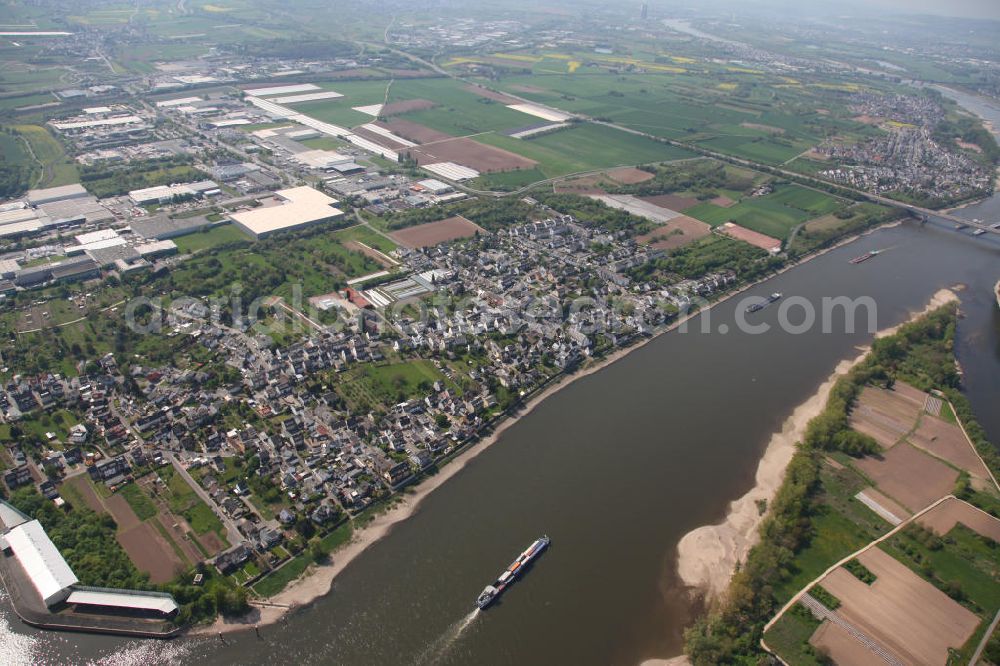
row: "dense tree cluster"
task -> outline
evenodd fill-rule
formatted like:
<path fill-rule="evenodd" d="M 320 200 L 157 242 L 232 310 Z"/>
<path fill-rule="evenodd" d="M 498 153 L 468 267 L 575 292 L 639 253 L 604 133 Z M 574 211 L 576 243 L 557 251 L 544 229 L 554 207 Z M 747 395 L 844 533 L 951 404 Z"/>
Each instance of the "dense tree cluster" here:
<path fill-rule="evenodd" d="M 533 208 L 519 199 L 507 198 L 479 198 L 466 200 L 452 205 L 426 208 L 415 208 L 397 212 L 388 217 L 388 228 L 399 229 L 440 220 L 457 215 L 461 215 L 490 231 L 496 231 L 502 228 L 527 221 L 533 217 Z"/>
<path fill-rule="evenodd" d="M 777 270 L 785 264 L 781 257 L 768 255 L 765 251 L 742 242 L 715 235 L 711 235 L 689 244 L 671 251 L 668 255 L 637 267 L 629 273 L 632 278 L 641 281 L 649 280 L 658 275 L 668 282 L 675 281 L 679 278 L 688 279 L 696 279 L 708 274 L 726 269 L 735 271 L 740 279 L 751 280 Z"/>
<path fill-rule="evenodd" d="M 139 572 L 114 537 L 116 526 L 112 518 L 86 509 L 62 510 L 39 494 L 32 487 L 13 492 L 10 502 L 22 512 L 39 521 L 82 583 L 90 586 L 137 589 L 153 589 L 146 574 Z"/>
<path fill-rule="evenodd" d="M 718 188 L 739 191 L 746 191 L 754 184 L 754 178 L 750 173 L 742 174 L 736 172 L 722 163 L 714 160 L 698 160 L 686 163 L 681 167 L 674 165 L 667 167 L 658 167 L 653 170 L 654 178 L 640 183 L 621 186 L 616 192 L 641 196 L 649 196 L 679 192 L 697 192 L 700 199 L 708 199 L 716 197 Z"/>
<path fill-rule="evenodd" d="M 21 195 L 30 187 L 32 174 L 31 170 L 19 165 L 8 163 L 0 163 L 0 198 L 13 198 Z"/>
<path fill-rule="evenodd" d="M 562 213 L 572 215 L 587 226 L 601 228 L 611 232 L 617 232 L 622 231 L 631 236 L 647 233 L 657 226 L 651 221 L 631 214 L 623 210 L 612 208 L 602 202 L 587 197 L 574 194 L 537 194 L 536 199 L 542 203 Z"/>
<path fill-rule="evenodd" d="M 191 156 L 178 156 L 145 161 L 118 167 L 111 167 L 103 165 L 86 166 L 81 169 L 80 176 L 81 182 L 90 193 L 100 198 L 124 194 L 132 190 L 161 185 L 201 180 L 206 175 L 189 165 L 192 160 Z"/>

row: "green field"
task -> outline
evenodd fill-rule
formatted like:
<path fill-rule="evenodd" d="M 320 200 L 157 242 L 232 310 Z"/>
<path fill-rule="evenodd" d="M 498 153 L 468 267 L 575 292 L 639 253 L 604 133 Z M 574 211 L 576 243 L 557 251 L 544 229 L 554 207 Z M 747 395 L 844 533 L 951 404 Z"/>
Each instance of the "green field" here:
<path fill-rule="evenodd" d="M 80 182 L 76 166 L 72 159 L 67 156 L 62 145 L 42 125 L 13 125 L 11 128 L 18 136 L 5 135 L 3 141 L 0 145 L 5 161 L 10 157 L 12 163 L 21 165 L 33 170 L 32 179 L 34 187 L 49 187 Z M 27 146 L 24 142 L 30 145 L 30 152 Z M 17 147 L 15 141 L 21 145 Z"/>
<path fill-rule="evenodd" d="M 539 163 L 537 169 L 548 178 L 579 172 L 625 165 L 631 165 L 690 158 L 695 155 L 689 151 L 605 126 L 587 123 L 529 140 L 521 140 L 498 134 L 487 134 L 477 137 L 478 141 L 520 154 Z"/>
<path fill-rule="evenodd" d="M 151 518 L 157 514 L 157 509 L 151 500 L 136 483 L 128 483 L 117 492 L 124 498 L 140 520 L 144 521 Z"/>
<path fill-rule="evenodd" d="M 768 646 L 783 657 L 789 663 L 799 666 L 821 666 L 822 662 L 818 659 L 815 650 L 808 642 L 811 636 L 820 625 L 819 621 L 813 617 L 809 611 L 800 606 L 796 606 L 779 619 L 763 637 Z"/>
<path fill-rule="evenodd" d="M 337 231 L 331 235 L 340 242 L 352 241 L 358 241 L 384 253 L 388 254 L 398 247 L 396 243 L 389 238 L 364 225 L 357 225 L 352 227 Z"/>
<path fill-rule="evenodd" d="M 871 536 L 839 512 L 823 505 L 812 521 L 814 537 L 807 547 L 797 553 L 794 562 L 793 575 L 774 591 L 776 598 L 782 602 L 786 601 L 835 562 L 865 545 L 871 540 Z"/>
<path fill-rule="evenodd" d="M 997 568 L 997 544 L 990 539 L 980 535 L 959 523 L 943 537 L 938 537 L 928 531 L 909 527 L 891 538 L 885 546 L 885 550 L 939 588 L 943 589 L 979 615 L 990 619 L 1000 608 L 1000 572 Z"/>
<path fill-rule="evenodd" d="M 16 109 L 23 107 L 39 105 L 51 103 L 57 101 L 53 95 L 46 93 L 41 93 L 37 94 L 30 94 L 21 96 L 0 98 L 0 111 Z"/>
<path fill-rule="evenodd" d="M 316 138 L 303 140 L 298 142 L 311 149 L 318 150 L 332 150 L 336 151 L 345 147 L 346 143 L 335 138 L 326 136 Z"/>
<path fill-rule="evenodd" d="M 286 563 L 279 569 L 269 574 L 253 586 L 253 590 L 259 595 L 266 598 L 279 592 L 292 581 L 301 576 L 313 561 L 308 553 L 302 553 Z"/>
<path fill-rule="evenodd" d="M 506 191 L 518 189 L 546 179 L 546 175 L 543 171 L 537 168 L 484 174 L 468 183 L 472 188 Z"/>
<path fill-rule="evenodd" d="M 171 512 L 184 517 L 196 534 L 201 535 L 210 532 L 215 532 L 225 543 L 226 539 L 226 531 L 221 521 L 197 495 L 190 486 L 172 467 L 168 466 L 161 469 L 158 473 L 165 481 L 170 491 L 168 500 Z"/>
<path fill-rule="evenodd" d="M 376 120 L 373 116 L 353 110 L 352 107 L 380 104 L 384 101 L 388 80 L 374 80 L 370 81 L 339 81 L 320 84 L 320 88 L 336 91 L 344 97 L 288 105 L 295 110 L 326 122 L 349 128 Z M 312 141 L 321 141 L 321 139 L 313 139 Z"/>
<path fill-rule="evenodd" d="M 387 408 L 398 403 L 427 393 L 434 381 L 441 381 L 457 392 L 458 387 L 448 380 L 444 376 L 430 361 L 421 359 L 380 365 L 372 364 L 351 367 L 348 371 L 341 374 L 334 390 L 352 407 L 374 409 L 380 407 Z"/>
<path fill-rule="evenodd" d="M 261 596 L 266 597 L 276 594 L 286 587 L 289 583 L 301 576 L 305 571 L 315 560 L 308 548 L 275 571 L 266 576 L 253 586 L 253 590 Z M 351 522 L 346 522 L 318 540 L 326 552 L 334 552 L 338 548 L 349 542 L 353 533 Z"/>
<path fill-rule="evenodd" d="M 793 228 L 805 221 L 837 210 L 843 206 L 841 202 L 831 196 L 812 190 L 793 185 L 780 186 L 771 194 L 761 197 L 748 197 L 728 208 L 705 202 L 686 210 L 685 214 L 715 226 L 729 221 L 778 239 L 785 239 Z"/>
<path fill-rule="evenodd" d="M 252 239 L 234 224 L 229 223 L 202 231 L 198 231 L 178 237 L 172 239 L 178 247 L 180 253 L 191 253 L 229 243 L 243 241 L 251 241 Z"/>
<path fill-rule="evenodd" d="M 832 213 L 841 207 L 841 203 L 833 197 L 815 190 L 793 185 L 789 185 L 780 188 L 767 198 L 772 201 L 778 202 L 784 205 L 811 213 L 816 216 Z"/>
<path fill-rule="evenodd" d="M 712 65 L 675 73 L 659 72 L 634 72 L 622 75 L 605 73 L 586 67 L 573 74 L 550 74 L 537 72 L 537 66 L 549 70 L 547 58 L 536 65 L 535 76 L 506 76 L 498 86 L 504 91 L 567 111 L 605 119 L 661 137 L 696 143 L 705 148 L 770 164 L 783 164 L 816 144 L 832 131 L 849 137 L 873 130 L 847 118 L 818 114 L 816 108 L 841 110 L 842 103 L 833 90 L 790 83 L 781 76 Z M 592 61 L 593 55 L 578 54 L 574 57 L 583 62 Z"/>

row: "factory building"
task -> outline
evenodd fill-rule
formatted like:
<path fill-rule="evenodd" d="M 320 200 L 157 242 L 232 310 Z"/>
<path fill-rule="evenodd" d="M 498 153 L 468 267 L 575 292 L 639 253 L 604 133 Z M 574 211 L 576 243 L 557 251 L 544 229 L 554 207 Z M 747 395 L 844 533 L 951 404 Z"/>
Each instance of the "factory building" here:
<path fill-rule="evenodd" d="M 88 198 L 90 195 L 81 184 L 70 184 L 70 185 L 41 189 L 29 190 L 26 198 L 29 204 L 33 206 L 50 203 L 75 199 Z"/>
<path fill-rule="evenodd" d="M 190 183 L 157 186 L 130 191 L 128 195 L 131 201 L 136 205 L 142 206 L 146 205 L 165 204 L 181 200 L 204 196 L 210 196 L 220 192 L 216 182 L 209 180 Z"/>
<path fill-rule="evenodd" d="M 235 213 L 230 216 L 234 223 L 258 240 L 274 233 L 298 229 L 333 220 L 343 216 L 343 212 L 333 206 L 338 201 L 309 186 L 302 186 L 294 188 L 277 191 L 273 200 L 264 203 L 261 207 L 243 212 Z"/>

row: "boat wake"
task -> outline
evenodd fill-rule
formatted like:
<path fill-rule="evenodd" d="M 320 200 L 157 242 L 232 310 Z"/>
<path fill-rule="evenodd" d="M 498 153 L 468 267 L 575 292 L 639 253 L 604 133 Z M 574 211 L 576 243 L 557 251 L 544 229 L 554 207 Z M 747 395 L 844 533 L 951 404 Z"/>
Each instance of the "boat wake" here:
<path fill-rule="evenodd" d="M 421 653 L 415 662 L 417 666 L 439 662 L 452 648 L 463 634 L 472 624 L 481 612 L 477 607 L 463 618 L 449 626 L 444 633 Z"/>

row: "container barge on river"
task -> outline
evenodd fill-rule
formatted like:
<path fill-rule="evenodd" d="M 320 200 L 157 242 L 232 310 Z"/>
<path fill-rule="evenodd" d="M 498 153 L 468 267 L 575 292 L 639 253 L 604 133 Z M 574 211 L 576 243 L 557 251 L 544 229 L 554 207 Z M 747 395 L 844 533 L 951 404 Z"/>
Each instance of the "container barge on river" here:
<path fill-rule="evenodd" d="M 543 536 L 534 542 L 512 562 L 510 566 L 491 584 L 486 587 L 476 600 L 476 605 L 481 609 L 485 609 L 502 594 L 504 590 L 518 578 L 527 566 L 549 546 L 551 539 L 547 536 Z"/>

